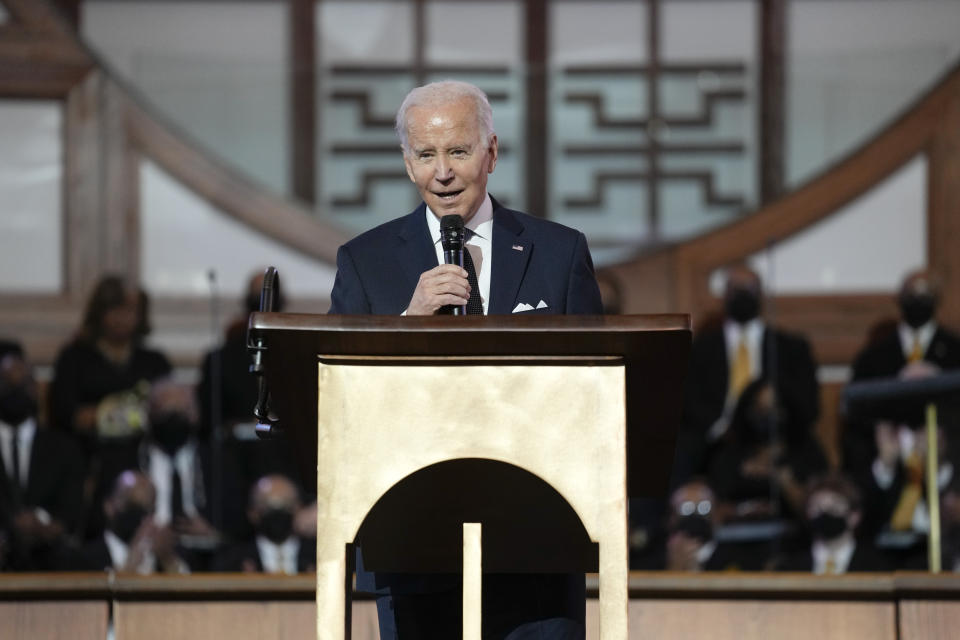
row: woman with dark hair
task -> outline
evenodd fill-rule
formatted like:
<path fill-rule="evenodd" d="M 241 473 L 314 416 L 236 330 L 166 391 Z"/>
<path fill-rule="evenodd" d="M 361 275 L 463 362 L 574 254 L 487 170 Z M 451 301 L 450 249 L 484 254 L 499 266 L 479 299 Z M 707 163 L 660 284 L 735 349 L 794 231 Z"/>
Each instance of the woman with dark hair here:
<path fill-rule="evenodd" d="M 143 346 L 142 342 L 150 329 L 147 318 L 148 298 L 142 290 L 128 286 L 120 276 L 108 275 L 100 280 L 89 299 L 81 328 L 76 336 L 57 356 L 51 393 L 51 418 L 56 427 L 78 435 L 85 442 L 88 453 L 92 450 L 97 435 L 106 436 L 133 435 L 141 429 L 143 412 L 137 409 L 146 397 L 145 384 L 169 374 L 172 366 L 164 355 Z"/>

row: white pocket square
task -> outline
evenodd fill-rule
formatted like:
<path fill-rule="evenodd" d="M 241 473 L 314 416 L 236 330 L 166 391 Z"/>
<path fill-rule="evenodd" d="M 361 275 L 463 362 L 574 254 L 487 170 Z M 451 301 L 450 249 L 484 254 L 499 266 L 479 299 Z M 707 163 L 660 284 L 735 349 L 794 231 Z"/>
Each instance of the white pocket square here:
<path fill-rule="evenodd" d="M 533 310 L 534 308 L 532 305 L 524 303 L 518 303 L 518 305 L 513 309 L 512 313 L 516 313 L 526 311 Z"/>
<path fill-rule="evenodd" d="M 545 301 L 541 299 L 537 306 L 536 305 L 536 309 L 543 309 L 548 307 L 547 303 Z"/>

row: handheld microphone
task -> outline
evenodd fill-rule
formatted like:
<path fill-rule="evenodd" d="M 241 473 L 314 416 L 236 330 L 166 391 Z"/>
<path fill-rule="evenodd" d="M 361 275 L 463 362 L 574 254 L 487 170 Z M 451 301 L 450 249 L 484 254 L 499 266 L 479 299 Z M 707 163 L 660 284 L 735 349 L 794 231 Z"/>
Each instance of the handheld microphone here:
<path fill-rule="evenodd" d="M 442 217 L 440 223 L 441 242 L 445 264 L 454 264 L 463 268 L 463 255 L 465 239 L 465 231 L 462 217 L 455 214 L 450 214 Z M 466 305 L 461 306 L 451 306 L 453 315 L 466 315 Z"/>

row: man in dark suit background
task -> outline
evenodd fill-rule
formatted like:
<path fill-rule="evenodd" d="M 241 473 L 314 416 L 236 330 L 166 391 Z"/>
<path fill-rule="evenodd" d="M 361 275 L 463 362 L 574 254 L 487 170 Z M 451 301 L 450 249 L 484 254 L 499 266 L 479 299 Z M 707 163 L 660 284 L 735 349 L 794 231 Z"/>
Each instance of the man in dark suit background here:
<path fill-rule="evenodd" d="M 919 409 L 895 412 L 876 421 L 849 420 L 844 435 L 844 466 L 856 480 L 864 497 L 866 517 L 861 528 L 863 535 L 871 539 L 877 534 L 886 531 L 914 533 L 913 537 L 901 535 L 893 539 L 908 540 L 915 538 L 920 545 L 929 528 L 923 481 L 925 435 L 922 428 L 924 417 Z M 858 381 L 879 378 L 920 378 L 935 375 L 940 371 L 960 368 L 960 336 L 939 324 L 935 315 L 941 296 L 939 281 L 931 271 L 917 270 L 906 275 L 897 296 L 900 318 L 897 324 L 868 343 L 854 360 L 852 379 Z M 942 492 L 948 486 L 960 459 L 956 438 L 949 435 L 958 418 L 947 411 L 942 411 L 939 417 L 941 436 L 939 485 Z"/>
<path fill-rule="evenodd" d="M 464 82 L 446 81 L 414 89 L 404 100 L 396 119 L 406 170 L 424 202 L 411 213 L 366 232 L 339 248 L 330 314 L 430 315 L 444 312 L 449 305 L 467 306 L 469 313 L 497 314 L 520 313 L 602 313 L 601 301 L 586 240 L 581 232 L 503 207 L 487 194 L 487 179 L 497 164 L 498 144 L 489 103 L 483 91 Z M 584 584 L 582 575 L 485 576 L 483 588 L 484 637 L 584 638 Z M 381 638 L 458 638 L 462 630 L 458 576 L 372 576 L 358 570 L 358 587 L 379 592 L 378 607 Z M 462 217 L 467 231 L 463 267 L 444 264 L 439 239 L 440 218 L 451 213 Z"/>
<path fill-rule="evenodd" d="M 70 438 L 37 422 L 37 390 L 30 368 L 18 350 L 12 350 L 0 358 L 0 532 L 6 531 L 11 543 L 10 566 L 16 570 L 53 569 L 54 553 L 64 537 L 75 529 L 79 521 L 82 502 L 83 458 L 79 448 Z"/>
<path fill-rule="evenodd" d="M 738 266 L 728 269 L 724 300 L 724 316 L 722 325 L 699 331 L 693 341 L 684 399 L 684 419 L 678 443 L 677 461 L 674 472 L 677 483 L 703 471 L 710 449 L 726 432 L 741 393 L 753 380 L 764 379 L 773 384 L 780 405 L 791 407 L 791 424 L 798 430 L 809 430 L 819 416 L 819 389 L 816 377 L 816 365 L 808 341 L 803 337 L 767 325 L 762 318 L 762 289 L 760 277 L 748 267 Z"/>

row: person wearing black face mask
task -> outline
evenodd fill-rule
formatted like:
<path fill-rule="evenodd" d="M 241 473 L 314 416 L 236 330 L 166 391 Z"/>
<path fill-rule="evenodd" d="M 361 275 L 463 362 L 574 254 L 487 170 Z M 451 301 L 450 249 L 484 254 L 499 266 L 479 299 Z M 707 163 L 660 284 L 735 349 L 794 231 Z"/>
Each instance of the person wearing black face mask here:
<path fill-rule="evenodd" d="M 909 375 L 911 367 L 917 368 L 918 364 L 933 371 L 960 368 L 960 335 L 938 324 L 936 318 L 936 312 L 940 299 L 940 287 L 938 279 L 931 272 L 923 270 L 908 274 L 902 284 L 896 299 L 900 314 L 900 320 L 895 331 L 891 331 L 870 342 L 856 357 L 853 367 L 853 380 L 859 380 Z"/>
<path fill-rule="evenodd" d="M 779 558 L 776 564 L 777 569 L 787 571 L 805 571 L 820 575 L 837 575 L 849 572 L 874 571 L 884 571 L 890 568 L 887 562 L 865 543 L 856 539 L 855 532 L 861 517 L 859 492 L 851 481 L 840 475 L 830 474 L 813 479 L 808 487 L 805 511 L 805 518 L 812 542 L 808 549 Z"/>
<path fill-rule="evenodd" d="M 900 318 L 897 324 L 886 323 L 887 331 L 875 330 L 872 338 L 856 357 L 852 367 L 853 382 L 882 378 L 914 378 L 930 376 L 942 371 L 960 369 L 960 335 L 940 325 L 935 318 L 941 295 L 939 279 L 930 271 L 920 270 L 906 275 L 896 299 L 900 310 Z M 844 469 L 855 479 L 863 492 L 868 521 L 864 523 L 865 533 L 874 534 L 880 530 L 883 520 L 894 507 L 887 502 L 896 501 L 902 481 L 902 473 L 896 468 L 886 469 L 885 443 L 889 440 L 885 423 L 919 425 L 926 421 L 922 411 L 901 411 L 877 421 L 850 421 L 844 426 Z M 941 423 L 951 432 L 957 418 L 941 413 Z"/>
<path fill-rule="evenodd" d="M 29 366 L 18 352 L 10 352 L 0 360 L 0 530 L 9 531 L 10 564 L 14 570 L 40 570 L 52 568 L 53 556 L 64 535 L 76 527 L 80 514 L 83 468 L 81 450 L 69 438 L 38 423 L 36 389 Z"/>
<path fill-rule="evenodd" d="M 316 540 L 302 538 L 295 529 L 295 518 L 301 507 L 298 489 L 289 478 L 276 474 L 261 477 L 251 490 L 248 517 L 256 533 L 254 540 L 238 544 L 222 553 L 215 565 L 216 570 L 291 574 L 313 570 L 315 565 Z"/>
<path fill-rule="evenodd" d="M 736 547 L 718 542 L 715 538 L 719 507 L 715 494 L 707 483 L 700 479 L 694 479 L 674 489 L 670 499 L 670 512 L 667 518 L 667 539 L 664 569 L 675 571 L 760 570 L 766 557 L 762 554 L 756 553 L 746 554 Z"/>
<path fill-rule="evenodd" d="M 201 367 L 201 379 L 196 390 L 197 405 L 200 409 L 200 428 L 196 436 L 202 441 L 209 442 L 215 419 L 219 422 L 222 433 L 224 468 L 233 472 L 224 475 L 221 508 L 221 531 L 237 540 L 248 537 L 252 532 L 246 516 L 246 499 L 252 486 L 261 476 L 278 473 L 294 477 L 298 472 L 288 439 L 260 440 L 255 435 L 255 421 L 252 410 L 257 398 L 256 378 L 249 373 L 250 357 L 246 341 L 246 331 L 250 313 L 258 311 L 265 272 L 261 269 L 251 275 L 238 304 L 238 313 L 227 327 L 222 346 L 206 354 Z M 275 311 L 284 311 L 286 300 L 278 281 L 274 299 Z"/>
<path fill-rule="evenodd" d="M 108 570 L 145 574 L 158 572 L 177 573 L 189 573 L 189 567 L 178 554 L 175 545 L 175 536 L 169 527 L 159 525 L 152 516 L 155 506 L 156 492 L 148 477 L 138 471 L 128 470 L 120 473 L 103 505 L 107 525 L 103 535 L 89 542 L 81 548 L 66 549 L 63 553 L 60 564 L 60 569 L 78 571 L 97 571 Z"/>
<path fill-rule="evenodd" d="M 684 420 L 680 431 L 675 466 L 675 479 L 680 480 L 705 471 L 718 442 L 729 428 L 733 412 L 742 393 L 751 382 L 763 378 L 776 381 L 776 393 L 797 410 L 794 418 L 797 429 L 808 431 L 819 415 L 819 389 L 816 377 L 816 366 L 809 343 L 805 338 L 767 325 L 762 316 L 762 286 L 759 276 L 746 266 L 728 268 L 722 322 L 706 323 L 695 332 L 684 396 Z"/>

